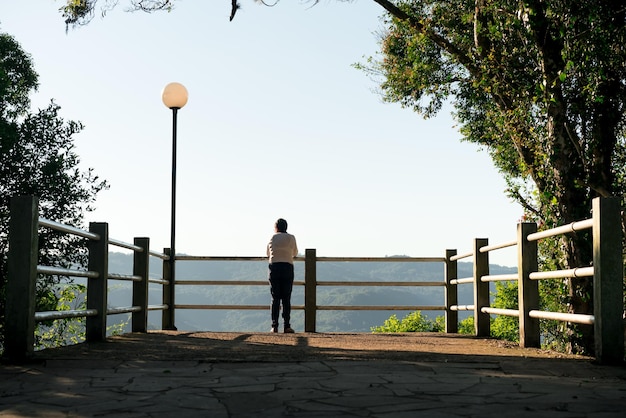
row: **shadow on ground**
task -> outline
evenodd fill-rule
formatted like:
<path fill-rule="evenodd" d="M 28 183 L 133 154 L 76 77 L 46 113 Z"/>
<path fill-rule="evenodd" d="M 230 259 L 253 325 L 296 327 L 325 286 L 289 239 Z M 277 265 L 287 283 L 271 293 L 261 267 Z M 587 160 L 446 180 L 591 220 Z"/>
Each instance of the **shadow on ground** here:
<path fill-rule="evenodd" d="M 130 361 L 135 360 L 157 361 L 161 360 L 180 361 L 190 360 L 208 362 L 291 362 L 345 360 L 364 361 L 369 360 L 449 362 L 475 362 L 534 359 L 553 360 L 564 362 L 591 363 L 592 359 L 588 357 L 567 355 L 533 348 L 521 348 L 512 343 L 464 335 L 432 333 L 367 334 L 363 333 L 307 333 L 285 334 L 209 332 L 154 331 L 147 333 L 135 333 L 112 337 L 101 343 L 86 343 L 35 352 L 35 359 L 93 359 Z"/>

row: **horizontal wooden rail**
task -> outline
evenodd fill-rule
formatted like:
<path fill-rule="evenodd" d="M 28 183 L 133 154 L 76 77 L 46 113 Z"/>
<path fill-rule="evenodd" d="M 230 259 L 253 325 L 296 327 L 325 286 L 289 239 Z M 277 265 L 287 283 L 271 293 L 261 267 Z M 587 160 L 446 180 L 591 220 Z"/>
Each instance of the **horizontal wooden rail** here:
<path fill-rule="evenodd" d="M 475 306 L 476 305 L 454 305 L 449 308 L 453 311 L 470 311 L 474 310 Z"/>
<path fill-rule="evenodd" d="M 531 280 L 552 279 L 564 278 L 585 277 L 590 277 L 594 275 L 594 267 L 582 267 L 572 269 L 552 271 L 542 272 L 536 272 L 530 273 L 529 277 Z"/>
<path fill-rule="evenodd" d="M 194 304 L 176 304 L 174 309 L 186 309 L 209 310 L 217 310 L 221 309 L 226 310 L 268 310 L 269 305 L 234 305 L 230 304 L 216 305 Z M 304 309 L 304 307 L 298 307 L 292 304 L 292 309 Z"/>
<path fill-rule="evenodd" d="M 316 257 L 316 262 L 444 262 L 446 261 L 445 257 Z M 176 261 L 262 261 L 266 262 L 268 261 L 267 257 L 257 256 L 204 256 L 182 255 L 176 255 Z M 305 261 L 305 257 L 299 256 L 294 258 L 295 261 Z"/>
<path fill-rule="evenodd" d="M 150 256 L 153 256 L 163 260 L 169 260 L 169 255 L 167 255 L 163 253 L 152 250 L 150 250 L 149 253 Z"/>
<path fill-rule="evenodd" d="M 419 262 L 417 263 L 426 262 L 444 262 L 446 261 L 445 257 L 316 257 L 316 261 L 321 262 Z"/>
<path fill-rule="evenodd" d="M 138 282 L 142 280 L 142 276 L 132 275 L 126 275 L 114 273 L 109 273 L 108 275 L 108 279 L 113 280 L 125 281 L 129 281 Z"/>
<path fill-rule="evenodd" d="M 136 252 L 143 252 L 143 248 L 133 244 L 128 243 L 118 240 L 110 238 L 109 239 L 109 244 L 112 245 L 123 248 L 129 249 Z"/>
<path fill-rule="evenodd" d="M 401 306 L 397 305 L 393 306 L 365 305 L 342 305 L 338 306 L 326 305 L 317 306 L 317 310 L 330 310 L 337 311 L 354 310 L 359 311 L 363 310 L 380 311 L 415 311 L 430 310 L 445 311 L 447 307 L 443 306 L 425 306 L 421 305 Z"/>
<path fill-rule="evenodd" d="M 107 311 L 107 315 L 123 314 L 126 313 L 139 312 L 143 309 L 139 306 L 132 306 L 128 307 L 122 307 L 108 308 Z"/>
<path fill-rule="evenodd" d="M 507 309 L 496 308 L 488 307 L 484 307 L 480 310 L 485 313 L 492 314 L 508 316 L 515 317 L 519 317 L 519 310 Z"/>
<path fill-rule="evenodd" d="M 479 250 L 481 253 L 485 253 L 500 249 L 511 247 L 517 245 L 517 241 L 511 241 L 503 243 L 485 246 L 480 248 Z"/>
<path fill-rule="evenodd" d="M 61 232 L 83 237 L 92 240 L 97 241 L 102 238 L 97 234 L 87 231 L 78 228 L 53 221 L 43 218 L 38 218 L 39 225 Z"/>
<path fill-rule="evenodd" d="M 181 255 L 176 255 L 176 261 L 263 261 L 267 262 L 267 257 L 253 256 L 203 256 Z"/>
<path fill-rule="evenodd" d="M 98 311 L 94 309 L 85 309 L 81 310 L 72 310 L 50 311 L 43 311 L 35 313 L 35 321 L 40 322 L 49 320 L 53 320 L 74 318 L 92 316 L 97 316 Z"/>
<path fill-rule="evenodd" d="M 72 277 L 98 278 L 99 276 L 98 272 L 70 269 L 49 266 L 45 266 L 37 265 L 37 273 L 39 274 L 56 275 Z"/>
<path fill-rule="evenodd" d="M 444 281 L 436 282 L 428 281 L 430 282 L 408 281 L 392 281 L 388 282 L 376 281 L 378 282 L 370 281 L 334 281 L 318 280 L 316 283 L 317 286 L 335 286 L 339 287 L 344 286 L 348 287 L 355 286 L 359 286 L 366 287 L 370 286 L 379 287 L 436 287 L 445 286 Z"/>
<path fill-rule="evenodd" d="M 580 314 L 573 314 L 565 313 L 549 312 L 536 310 L 532 310 L 528 313 L 530 317 L 540 319 L 554 320 L 568 322 L 591 325 L 593 325 L 595 321 L 594 315 Z"/>
<path fill-rule="evenodd" d="M 457 261 L 461 259 L 472 257 L 475 254 L 472 252 L 468 252 L 470 253 L 461 254 L 450 257 L 450 261 Z"/>
<path fill-rule="evenodd" d="M 177 285 L 183 285 L 206 286 L 218 285 L 229 286 L 268 286 L 269 284 L 268 280 L 260 281 L 256 281 L 248 280 L 250 281 L 232 280 L 176 280 L 175 283 Z M 294 281 L 294 285 L 302 285 L 305 283 L 301 281 L 300 282 Z"/>
<path fill-rule="evenodd" d="M 589 219 L 581 221 L 575 222 L 565 225 L 551 229 L 535 233 L 528 235 L 527 240 L 530 241 L 536 241 L 540 239 L 554 236 L 578 231 L 586 229 L 589 229 L 593 227 L 593 219 Z"/>
<path fill-rule="evenodd" d="M 481 279 L 482 282 L 486 282 L 507 281 L 517 281 L 518 279 L 518 274 L 503 274 L 499 275 L 490 275 L 482 276 Z"/>
<path fill-rule="evenodd" d="M 342 287 L 340 286 L 352 287 L 357 286 L 368 287 L 440 287 L 445 286 L 445 282 L 435 282 L 431 281 L 427 282 L 393 281 L 393 282 L 359 281 L 331 281 L 321 280 L 316 282 L 316 286 L 331 286 Z M 246 280 L 242 281 L 230 280 L 176 280 L 175 285 L 199 285 L 203 286 L 210 285 L 236 286 L 247 285 L 268 286 L 268 280 L 260 281 Z M 306 282 L 297 280 L 292 283 L 296 286 L 304 285 Z"/>
<path fill-rule="evenodd" d="M 443 311 L 447 310 L 445 306 L 433 306 L 415 305 L 405 306 L 395 305 L 391 306 L 373 305 L 317 305 L 316 310 L 331 310 L 335 311 L 354 310 L 359 311 L 363 310 L 380 311 L 415 311 L 420 310 Z M 212 305 L 190 304 L 176 304 L 175 309 L 185 309 L 190 310 L 194 309 L 201 310 L 267 310 L 269 305 L 240 305 L 224 304 Z M 302 305 L 292 305 L 292 310 L 303 310 L 306 308 Z"/>
<path fill-rule="evenodd" d="M 472 277 L 470 277 L 468 278 L 454 279 L 450 280 L 450 284 L 455 285 L 461 284 L 474 283 L 474 278 Z"/>

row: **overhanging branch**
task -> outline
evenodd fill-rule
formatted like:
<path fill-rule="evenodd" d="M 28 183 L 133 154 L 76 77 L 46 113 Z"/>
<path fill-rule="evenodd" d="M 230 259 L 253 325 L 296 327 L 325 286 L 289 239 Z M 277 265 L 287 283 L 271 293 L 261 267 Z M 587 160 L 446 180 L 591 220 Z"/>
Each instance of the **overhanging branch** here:
<path fill-rule="evenodd" d="M 400 20 L 408 22 L 410 26 L 428 38 L 438 46 L 448 53 L 456 58 L 473 76 L 477 77 L 479 76 L 479 72 L 473 60 L 464 52 L 446 38 L 438 34 L 427 25 L 402 10 L 389 0 L 372 0 L 388 11 L 391 15 Z"/>

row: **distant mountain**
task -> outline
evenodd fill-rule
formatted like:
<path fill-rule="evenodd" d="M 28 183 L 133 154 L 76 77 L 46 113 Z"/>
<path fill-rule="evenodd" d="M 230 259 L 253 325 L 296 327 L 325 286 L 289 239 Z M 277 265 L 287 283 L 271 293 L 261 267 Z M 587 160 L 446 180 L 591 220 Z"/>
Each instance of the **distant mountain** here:
<path fill-rule="evenodd" d="M 198 331 L 225 331 L 250 332 L 267 331 L 270 326 L 269 307 L 270 301 L 269 286 L 188 286 L 180 285 L 176 292 L 176 304 L 268 305 L 268 310 L 195 310 L 177 309 L 176 314 L 176 325 L 179 330 Z M 319 262 L 317 266 L 317 281 L 443 281 L 444 268 L 442 263 L 392 262 Z M 444 305 L 443 287 L 354 287 L 317 286 L 317 305 Z M 176 267 L 176 280 L 267 280 L 267 263 L 254 261 L 178 261 Z M 317 332 L 369 332 L 372 327 L 380 325 L 394 313 L 401 319 L 411 311 L 318 311 L 316 325 Z M 131 283 L 110 281 L 109 286 L 109 307 L 131 306 Z M 110 273 L 127 274 L 132 273 L 132 254 L 110 253 L 109 268 Z M 472 286 L 468 284 L 459 286 L 459 304 L 472 304 Z M 150 305 L 162 304 L 162 286 L 150 284 Z M 304 331 L 304 314 L 302 310 L 293 310 L 292 315 L 292 326 L 298 331 Z M 150 277 L 157 278 L 162 277 L 162 261 L 151 256 L 150 265 Z M 161 329 L 161 311 L 150 311 L 149 316 L 149 328 Z M 304 290 L 302 286 L 295 286 L 292 300 L 292 305 L 304 305 Z M 471 263 L 458 263 L 458 278 L 471 277 L 473 268 Z M 490 274 L 508 274 L 516 272 L 516 268 L 490 265 Z M 298 261 L 295 266 L 296 281 L 304 281 L 304 263 Z M 126 321 L 129 315 L 116 315 L 109 318 L 110 324 Z M 443 311 L 423 311 L 425 315 L 433 319 L 439 315 L 443 315 Z M 459 312 L 461 319 L 470 313 Z"/>

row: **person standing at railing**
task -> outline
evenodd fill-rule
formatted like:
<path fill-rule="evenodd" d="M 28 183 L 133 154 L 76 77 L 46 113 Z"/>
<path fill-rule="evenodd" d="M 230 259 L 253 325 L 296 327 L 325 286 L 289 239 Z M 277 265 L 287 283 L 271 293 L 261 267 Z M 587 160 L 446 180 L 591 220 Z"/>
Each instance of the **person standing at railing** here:
<path fill-rule="evenodd" d="M 266 253 L 269 259 L 269 278 L 271 297 L 271 332 L 276 333 L 278 331 L 280 307 L 282 301 L 282 315 L 284 322 L 284 333 L 295 333 L 290 324 L 291 304 L 291 299 L 294 277 L 294 266 L 293 261 L 298 252 L 295 236 L 287 233 L 287 220 L 280 218 L 275 223 L 275 232 L 267 246 Z"/>

